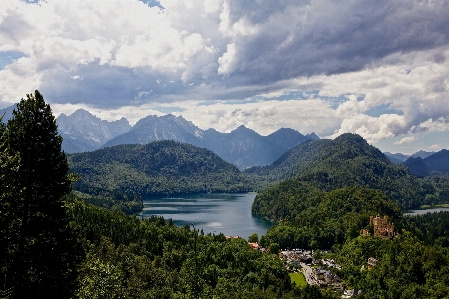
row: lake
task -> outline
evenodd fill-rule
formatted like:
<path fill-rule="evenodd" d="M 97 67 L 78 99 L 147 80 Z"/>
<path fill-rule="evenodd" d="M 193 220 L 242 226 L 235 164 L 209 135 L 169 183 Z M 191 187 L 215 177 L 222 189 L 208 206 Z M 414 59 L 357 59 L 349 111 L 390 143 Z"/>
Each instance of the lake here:
<path fill-rule="evenodd" d="M 264 234 L 273 225 L 270 221 L 256 217 L 251 216 L 251 206 L 257 193 L 220 193 L 218 194 L 198 194 L 167 197 L 155 197 L 143 198 L 144 210 L 137 216 L 148 217 L 152 215 L 162 216 L 166 219 L 172 219 L 175 224 L 181 227 L 187 224 L 191 226 L 194 225 L 196 229 L 203 230 L 205 234 L 209 233 L 216 234 L 222 233 L 227 236 L 233 236 L 238 235 L 243 238 L 247 239 L 252 233 L 256 233 L 260 236 Z"/>
<path fill-rule="evenodd" d="M 437 208 L 421 209 L 411 210 L 405 213 L 403 213 L 404 216 L 411 215 L 422 215 L 422 214 L 438 212 L 443 211 L 449 211 L 449 208 L 440 207 L 442 208 Z"/>

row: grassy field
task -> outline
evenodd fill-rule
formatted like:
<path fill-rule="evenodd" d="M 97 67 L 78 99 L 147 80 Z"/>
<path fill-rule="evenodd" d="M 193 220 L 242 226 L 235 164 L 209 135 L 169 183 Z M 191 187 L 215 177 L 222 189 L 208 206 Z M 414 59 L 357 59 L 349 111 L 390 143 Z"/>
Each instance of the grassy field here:
<path fill-rule="evenodd" d="M 304 273 L 297 272 L 299 273 L 290 273 L 291 280 L 296 283 L 297 286 L 306 286 L 307 284 L 306 280 L 303 274 Z"/>

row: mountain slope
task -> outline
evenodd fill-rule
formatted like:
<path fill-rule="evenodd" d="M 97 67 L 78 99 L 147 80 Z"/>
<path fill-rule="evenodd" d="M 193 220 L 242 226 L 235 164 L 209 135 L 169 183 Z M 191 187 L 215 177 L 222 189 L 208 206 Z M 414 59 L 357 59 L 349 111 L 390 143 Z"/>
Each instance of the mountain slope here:
<path fill-rule="evenodd" d="M 309 134 L 305 136 L 297 131 L 290 128 L 282 128 L 266 136 L 266 139 L 272 143 L 275 144 L 284 149 L 284 152 L 293 147 L 297 145 L 306 141 L 319 139 L 314 133 Z"/>
<path fill-rule="evenodd" d="M 192 122 L 185 120 L 182 116 L 166 115 L 161 117 L 155 116 L 149 116 L 141 120 L 128 132 L 112 139 L 105 143 L 103 147 L 107 147 L 122 144 L 145 144 L 153 141 L 166 140 L 172 140 L 206 148 L 215 152 L 226 161 L 235 165 L 242 169 L 252 166 L 265 165 L 270 164 L 282 155 L 288 149 L 304 141 L 318 138 L 314 133 L 309 136 L 305 136 L 291 129 L 281 129 L 274 133 L 268 136 L 262 136 L 254 131 L 243 126 L 241 126 L 229 133 L 221 133 L 213 129 L 203 130 L 197 127 Z"/>
<path fill-rule="evenodd" d="M 12 113 L 13 111 L 16 107 L 16 105 L 14 105 L 9 107 L 1 109 L 0 110 L 0 116 L 3 116 L 2 121 L 4 123 L 5 123 L 10 119 L 12 118 Z"/>
<path fill-rule="evenodd" d="M 70 169 L 82 177 L 75 185 L 76 190 L 88 193 L 94 193 L 100 190 L 116 191 L 128 194 L 151 195 L 161 195 L 206 192 L 237 192 L 249 191 L 248 184 L 245 178 L 235 166 L 226 162 L 211 151 L 193 146 L 172 141 L 160 141 L 142 145 L 121 145 L 85 153 L 76 154 L 69 156 Z"/>
<path fill-rule="evenodd" d="M 421 150 L 411 155 L 410 157 L 416 158 L 419 157 L 423 159 L 424 159 L 431 155 L 435 153 L 436 152 L 428 152 Z"/>
<path fill-rule="evenodd" d="M 82 109 L 79 109 L 69 116 L 62 114 L 57 118 L 58 130 L 59 134 L 63 137 L 62 149 L 68 153 L 73 153 L 87 151 L 91 151 L 97 149 L 107 141 L 115 137 L 128 131 L 131 127 L 128 121 L 124 118 L 111 122 L 96 117 L 87 111 Z"/>
<path fill-rule="evenodd" d="M 418 156 L 419 157 L 411 157 L 404 162 L 403 163 L 404 166 L 406 166 L 411 174 L 421 177 L 424 177 L 430 174 L 430 170 L 428 166 L 427 166 L 422 158 Z"/>
<path fill-rule="evenodd" d="M 435 171 L 443 173 L 448 173 L 449 171 L 449 150 L 444 149 L 427 157 L 423 159 L 423 161 L 428 168 L 432 171 Z"/>
<path fill-rule="evenodd" d="M 186 120 L 181 116 L 167 115 L 159 117 L 154 115 L 139 120 L 129 132 L 120 135 L 105 143 L 102 147 L 108 147 L 123 144 L 146 144 L 154 141 L 167 140 L 171 140 L 196 145 L 200 145 L 203 131 Z"/>
<path fill-rule="evenodd" d="M 229 133 L 220 133 L 216 131 L 214 132 L 210 130 L 206 131 L 204 136 L 203 145 L 216 153 L 228 162 L 232 163 L 241 169 L 243 169 L 253 165 L 265 165 L 274 161 L 285 152 L 284 146 L 280 146 L 271 142 L 265 137 L 260 135 L 254 131 L 243 126 L 241 126 Z"/>
<path fill-rule="evenodd" d="M 388 157 L 392 163 L 393 162 L 395 164 L 401 164 L 406 161 L 406 160 L 411 157 L 409 155 L 405 155 L 401 153 L 395 153 L 395 154 L 388 152 L 384 152 L 384 155 Z"/>
<path fill-rule="evenodd" d="M 418 179 L 408 173 L 405 167 L 393 164 L 376 148 L 369 145 L 361 136 L 354 134 L 344 134 L 333 140 L 323 140 L 307 142 L 299 145 L 288 152 L 271 166 L 264 169 L 265 173 L 274 177 L 295 177 L 282 184 L 288 187 L 282 188 L 282 193 L 288 196 L 296 194 L 289 186 L 301 183 L 305 183 L 323 191 L 329 191 L 341 188 L 355 186 L 380 190 L 404 209 L 418 206 L 422 201 Z M 258 195 L 253 205 L 253 213 L 263 216 L 273 213 L 261 208 L 266 206 L 270 209 L 277 209 L 276 198 L 269 196 L 263 198 L 270 198 L 269 202 L 259 202 L 263 195 Z M 271 192 L 269 189 L 261 193 Z"/>

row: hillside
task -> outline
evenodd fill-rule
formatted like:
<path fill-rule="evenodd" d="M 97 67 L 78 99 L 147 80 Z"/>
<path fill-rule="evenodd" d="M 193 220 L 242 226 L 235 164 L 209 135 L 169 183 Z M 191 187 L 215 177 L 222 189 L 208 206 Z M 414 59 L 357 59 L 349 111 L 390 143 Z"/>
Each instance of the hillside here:
<path fill-rule="evenodd" d="M 449 173 L 449 150 L 444 149 L 427 157 L 423 159 L 423 161 L 428 168 L 432 171 L 443 173 Z"/>
<path fill-rule="evenodd" d="M 361 137 L 355 134 L 344 134 L 333 140 L 323 140 L 307 142 L 292 149 L 269 167 L 254 169 L 252 177 L 267 175 L 274 179 L 281 179 L 290 178 L 291 183 L 282 183 L 286 186 L 282 193 L 291 194 L 289 186 L 303 182 L 323 191 L 329 191 L 341 188 L 355 186 L 380 190 L 384 192 L 388 197 L 398 204 L 401 209 L 405 209 L 418 206 L 422 203 L 424 194 L 420 194 L 420 181 L 415 177 L 409 174 L 405 167 L 393 164 L 376 148 L 370 145 Z M 267 210 L 261 209 L 262 205 L 276 209 L 276 199 L 268 197 L 263 200 L 270 202 L 262 204 L 261 199 L 265 193 L 270 193 L 271 188 L 257 195 L 253 207 L 253 213 L 264 217 L 270 214 Z"/>
<path fill-rule="evenodd" d="M 76 190 L 88 193 L 94 193 L 104 190 L 121 192 L 126 194 L 153 195 L 161 195 L 206 192 L 237 192 L 249 191 L 245 178 L 235 166 L 226 162 L 211 151 L 193 146 L 172 141 L 161 141 L 150 143 L 146 145 L 121 145 L 90 152 L 76 154 L 69 156 L 69 163 L 71 171 L 78 174 L 82 177 L 75 185 Z"/>
<path fill-rule="evenodd" d="M 132 129 L 125 133 L 115 137 L 105 143 L 102 147 L 108 147 L 123 144 L 145 144 L 153 141 L 170 140 L 191 144 L 195 146 L 207 148 L 217 154 L 226 161 L 235 165 L 240 169 L 245 169 L 252 166 L 268 165 L 277 159 L 287 150 L 305 141 L 319 138 L 313 133 L 305 136 L 298 132 L 292 129 L 281 129 L 267 136 L 263 136 L 252 130 L 244 126 L 240 126 L 229 133 L 223 133 L 219 132 L 214 129 L 202 130 L 189 121 L 180 116 L 169 115 L 159 116 L 152 115 L 139 120 Z"/>

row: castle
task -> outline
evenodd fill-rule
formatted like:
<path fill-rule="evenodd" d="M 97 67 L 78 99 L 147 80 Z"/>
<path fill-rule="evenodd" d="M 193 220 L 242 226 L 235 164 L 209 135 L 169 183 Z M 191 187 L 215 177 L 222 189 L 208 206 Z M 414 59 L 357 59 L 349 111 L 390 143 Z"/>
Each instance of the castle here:
<path fill-rule="evenodd" d="M 388 221 L 388 216 L 381 217 L 380 215 L 375 216 L 377 217 L 370 216 L 370 223 L 373 227 L 374 235 L 375 236 L 386 238 L 392 238 L 396 236 L 397 235 L 394 231 L 394 224 L 389 222 Z M 362 235 L 371 235 L 369 231 L 365 229 L 362 229 L 361 232 Z"/>

